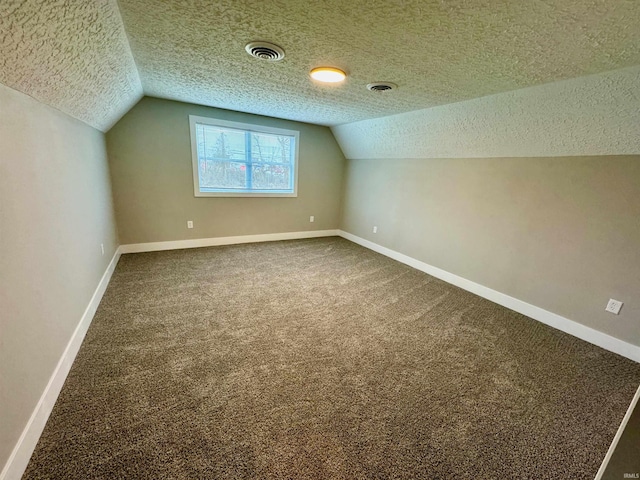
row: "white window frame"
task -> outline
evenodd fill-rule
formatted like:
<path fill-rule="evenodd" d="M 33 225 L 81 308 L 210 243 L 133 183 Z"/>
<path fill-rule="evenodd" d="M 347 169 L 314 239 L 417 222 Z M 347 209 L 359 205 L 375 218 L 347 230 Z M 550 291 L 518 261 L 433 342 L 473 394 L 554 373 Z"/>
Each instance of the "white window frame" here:
<path fill-rule="evenodd" d="M 299 142 L 300 131 L 298 131 L 245 123 L 223 120 L 209 117 L 205 117 L 190 115 L 189 118 L 190 127 L 194 192 L 194 197 L 297 197 L 298 186 Z M 197 149 L 196 128 L 196 124 L 202 124 L 221 127 L 226 127 L 251 132 L 293 136 L 295 144 L 294 149 L 295 158 L 293 163 L 294 167 L 293 189 L 293 193 L 271 192 L 258 191 L 254 192 L 249 190 L 241 191 L 207 192 L 200 191 L 198 153 Z"/>

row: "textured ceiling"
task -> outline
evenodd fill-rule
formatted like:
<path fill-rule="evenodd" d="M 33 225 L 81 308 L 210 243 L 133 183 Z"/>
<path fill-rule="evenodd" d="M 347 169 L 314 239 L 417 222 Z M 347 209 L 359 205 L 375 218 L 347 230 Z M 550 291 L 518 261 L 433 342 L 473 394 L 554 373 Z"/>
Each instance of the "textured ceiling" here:
<path fill-rule="evenodd" d="M 142 97 L 142 88 L 115 0 L 0 0 L 0 83 L 27 94 L 42 102 L 54 107 L 101 130 L 106 130 Z"/>
<path fill-rule="evenodd" d="M 72 0 L 0 0 L 0 82 L 30 95 L 104 131 L 120 118 L 142 94 L 314 123 L 334 125 L 430 107 L 569 78 L 640 64 L 640 0 L 187 0 Z M 251 40 L 269 40 L 284 47 L 287 58 L 277 64 L 258 60 L 245 54 L 244 45 Z M 308 70 L 319 65 L 335 65 L 350 73 L 346 82 L 338 86 L 319 85 L 308 78 Z M 393 81 L 401 87 L 396 91 L 379 94 L 366 91 L 365 84 L 375 81 Z"/>
<path fill-rule="evenodd" d="M 540 157 L 601 155 L 640 155 L 640 65 L 536 86 L 460 102 L 332 127 L 333 133 L 347 159 L 354 159 Z"/>
<path fill-rule="evenodd" d="M 155 96 L 315 123 L 332 125 L 444 104 L 553 81 L 640 64 L 640 0 L 215 0 L 118 0 L 146 95 Z M 263 39 L 283 46 L 287 57 L 278 64 L 250 58 L 243 50 L 246 42 Z M 323 64 L 341 67 L 351 75 L 344 85 L 335 87 L 320 86 L 309 81 L 308 70 Z M 396 82 L 400 90 L 383 94 L 366 91 L 365 84 L 382 80 Z"/>

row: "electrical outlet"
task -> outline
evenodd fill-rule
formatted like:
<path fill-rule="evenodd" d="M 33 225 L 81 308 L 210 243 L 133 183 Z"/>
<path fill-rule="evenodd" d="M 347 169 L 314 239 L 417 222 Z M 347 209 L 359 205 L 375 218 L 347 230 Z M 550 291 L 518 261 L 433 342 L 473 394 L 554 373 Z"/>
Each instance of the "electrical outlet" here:
<path fill-rule="evenodd" d="M 377 226 L 373 226 L 373 233 L 376 234 L 377 232 L 378 227 Z"/>
<path fill-rule="evenodd" d="M 310 216 L 310 220 L 309 218 L 310 223 L 313 223 L 315 221 L 315 217 L 314 216 Z"/>
<path fill-rule="evenodd" d="M 617 300 L 611 299 L 610 299 L 605 309 L 608 312 L 618 315 L 623 305 L 623 302 Z"/>
<path fill-rule="evenodd" d="M 193 221 L 187 221 L 187 227 L 188 229 L 192 229 L 194 228 L 193 224 Z"/>
<path fill-rule="evenodd" d="M 103 257 L 105 253 L 104 247 L 104 244 L 100 244 L 101 249 L 101 253 Z"/>

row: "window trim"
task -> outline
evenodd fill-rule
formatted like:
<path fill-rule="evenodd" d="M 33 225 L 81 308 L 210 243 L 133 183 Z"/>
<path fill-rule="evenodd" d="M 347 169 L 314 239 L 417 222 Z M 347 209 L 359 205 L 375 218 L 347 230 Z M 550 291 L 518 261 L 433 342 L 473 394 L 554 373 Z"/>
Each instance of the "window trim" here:
<path fill-rule="evenodd" d="M 189 115 L 189 119 L 191 143 L 192 163 L 194 194 L 195 197 L 297 197 L 298 187 L 299 143 L 300 132 L 296 130 L 291 130 L 247 123 L 224 120 L 211 117 L 206 117 Z M 196 123 L 214 126 L 233 128 L 251 132 L 293 136 L 295 143 L 294 152 L 295 156 L 293 164 L 294 168 L 293 193 L 280 193 L 241 191 L 243 192 L 204 192 L 200 191 L 198 154 L 197 148 L 196 129 Z"/>

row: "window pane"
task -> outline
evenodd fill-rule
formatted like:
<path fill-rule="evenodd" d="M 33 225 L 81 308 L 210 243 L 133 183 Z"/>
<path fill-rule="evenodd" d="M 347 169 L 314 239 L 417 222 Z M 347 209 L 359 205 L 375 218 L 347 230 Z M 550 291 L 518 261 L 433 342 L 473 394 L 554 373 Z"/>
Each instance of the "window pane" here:
<path fill-rule="evenodd" d="M 285 190 L 289 190 L 292 188 L 291 173 L 291 168 L 289 165 L 262 163 L 264 164 L 252 164 L 252 188 L 259 190 L 276 190 L 280 191 Z"/>
<path fill-rule="evenodd" d="M 217 160 L 237 160 L 246 161 L 246 153 L 245 134 L 243 131 L 213 126 L 198 124 L 197 127 L 198 151 L 198 156 L 200 160 L 208 161 Z"/>
<path fill-rule="evenodd" d="M 207 161 L 204 168 L 201 161 L 199 180 L 200 178 L 200 188 L 205 191 L 208 189 L 247 189 L 247 165 L 239 162 L 219 161 Z"/>
<path fill-rule="evenodd" d="M 293 139 L 291 136 L 257 133 L 251 132 L 252 146 L 252 162 L 269 163 L 281 163 L 290 164 L 292 160 L 292 155 L 291 155 Z"/>
<path fill-rule="evenodd" d="M 198 156 L 199 178 L 200 187 L 204 189 L 214 189 L 247 188 L 247 170 L 245 162 L 246 154 L 245 134 L 241 131 L 213 126 L 198 124 L 196 134 L 198 145 Z M 228 160 L 240 160 L 240 162 L 233 162 Z"/>

